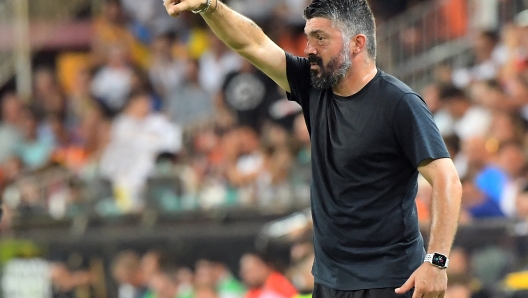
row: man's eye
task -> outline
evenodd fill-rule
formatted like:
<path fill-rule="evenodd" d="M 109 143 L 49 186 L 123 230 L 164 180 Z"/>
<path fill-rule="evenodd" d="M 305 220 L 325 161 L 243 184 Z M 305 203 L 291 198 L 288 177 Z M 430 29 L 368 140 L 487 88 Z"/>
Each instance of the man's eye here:
<path fill-rule="evenodd" d="M 324 38 L 321 36 L 319 36 L 316 38 L 320 41 L 322 41 Z"/>

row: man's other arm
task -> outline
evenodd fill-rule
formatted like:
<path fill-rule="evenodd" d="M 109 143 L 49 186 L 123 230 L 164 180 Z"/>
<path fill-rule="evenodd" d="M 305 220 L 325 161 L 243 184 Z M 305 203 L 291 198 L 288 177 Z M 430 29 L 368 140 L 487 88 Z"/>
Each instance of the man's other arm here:
<path fill-rule="evenodd" d="M 428 246 L 428 253 L 438 252 L 447 256 L 450 252 L 454 239 L 456 233 L 461 204 L 462 189 L 459 177 L 451 159 L 447 158 L 432 160 L 426 160 L 419 165 L 418 169 L 421 174 L 432 186 L 431 211 L 431 216 L 430 239 Z"/>
<path fill-rule="evenodd" d="M 227 45 L 249 61 L 271 78 L 282 88 L 288 92 L 291 91 L 287 78 L 286 71 L 286 61 L 285 52 L 267 36 L 264 33 L 252 20 L 236 12 L 218 0 L 211 0 L 211 5 L 208 11 L 202 14 L 203 18 L 217 36 Z M 207 0 L 165 0 L 164 4 L 167 10 L 170 15 L 176 17 L 183 11 L 197 9 L 205 5 Z"/>
<path fill-rule="evenodd" d="M 455 237 L 461 204 L 462 187 L 458 175 L 451 159 L 447 158 L 429 159 L 421 162 L 417 168 L 422 175 L 432 186 L 431 218 L 430 239 L 428 247 L 428 253 L 432 253 L 436 252 L 448 256 L 450 252 Z M 447 274 L 445 269 L 440 269 L 428 263 L 424 263 L 417 269 L 401 287 L 396 289 L 396 294 L 402 294 L 414 288 L 415 289 L 412 298 L 429 297 L 439 298 L 444 297 L 447 286 Z"/>

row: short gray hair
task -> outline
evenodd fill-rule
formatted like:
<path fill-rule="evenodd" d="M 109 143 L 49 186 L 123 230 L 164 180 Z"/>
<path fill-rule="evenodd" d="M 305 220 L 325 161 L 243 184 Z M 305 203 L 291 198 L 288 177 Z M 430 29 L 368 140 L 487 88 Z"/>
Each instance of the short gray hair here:
<path fill-rule="evenodd" d="M 376 59 L 376 30 L 375 19 L 370 7 L 366 0 L 313 0 L 311 4 L 304 10 L 304 17 L 308 20 L 315 17 L 320 17 L 330 19 L 342 32 L 345 43 L 357 34 L 364 34 L 367 39 L 367 52 L 369 57 L 374 60 Z"/>

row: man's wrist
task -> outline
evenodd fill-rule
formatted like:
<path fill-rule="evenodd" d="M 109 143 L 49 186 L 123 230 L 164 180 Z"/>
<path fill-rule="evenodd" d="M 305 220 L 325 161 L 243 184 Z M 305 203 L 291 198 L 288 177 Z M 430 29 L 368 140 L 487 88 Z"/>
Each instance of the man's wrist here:
<path fill-rule="evenodd" d="M 210 8 L 212 0 L 206 0 L 206 2 L 199 6 L 197 9 L 191 10 L 194 14 L 203 14 L 207 12 Z"/>
<path fill-rule="evenodd" d="M 204 14 L 210 14 L 216 11 L 217 11 L 218 6 L 219 4 L 219 0 L 211 0 L 211 3 L 209 8 L 203 13 L 202 12 L 202 16 Z"/>

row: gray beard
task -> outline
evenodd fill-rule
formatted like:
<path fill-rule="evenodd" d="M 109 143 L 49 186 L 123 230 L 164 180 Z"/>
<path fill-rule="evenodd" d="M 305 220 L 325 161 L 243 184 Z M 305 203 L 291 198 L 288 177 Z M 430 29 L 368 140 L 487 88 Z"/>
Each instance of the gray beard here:
<path fill-rule="evenodd" d="M 323 66 L 322 63 L 319 63 L 319 70 L 310 70 L 311 82 L 312 86 L 317 89 L 322 89 L 322 90 L 331 88 L 338 84 L 345 76 L 347 72 L 350 68 L 352 64 L 349 57 L 349 46 L 345 45 L 342 52 L 337 56 L 331 59 L 326 66 Z M 342 61 L 339 66 L 340 59 Z"/>

